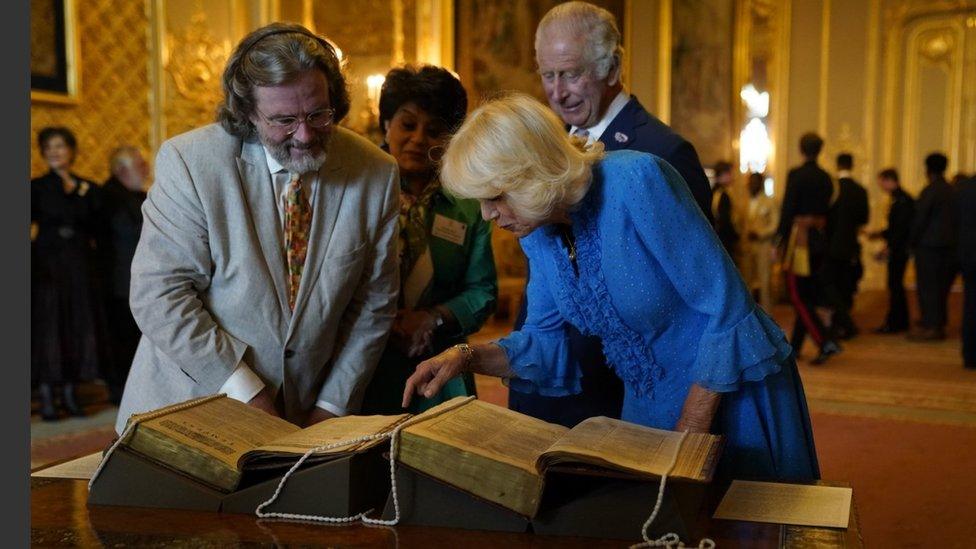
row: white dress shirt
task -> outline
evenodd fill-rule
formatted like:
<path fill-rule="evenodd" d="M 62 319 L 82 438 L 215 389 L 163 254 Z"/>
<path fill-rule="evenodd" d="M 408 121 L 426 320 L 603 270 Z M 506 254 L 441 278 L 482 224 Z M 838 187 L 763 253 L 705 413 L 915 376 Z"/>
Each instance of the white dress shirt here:
<path fill-rule="evenodd" d="M 220 388 L 219 393 L 226 393 L 228 397 L 246 403 L 256 396 L 266 385 L 242 359 L 231 375 Z M 274 194 L 277 198 L 276 203 L 279 216 L 279 229 L 284 235 L 284 216 L 288 187 L 292 176 L 277 160 L 273 158 L 265 146 L 264 150 L 271 178 L 274 188 Z M 314 216 L 319 181 L 318 172 L 310 174 L 304 174 L 303 182 L 310 205 Z M 315 405 L 337 415 L 345 415 L 347 411 L 323 400 L 318 400 Z"/>
<path fill-rule="evenodd" d="M 585 129 L 588 131 L 587 144 L 591 144 L 600 139 L 602 135 L 618 114 L 623 110 L 630 98 L 629 94 L 622 90 L 618 94 L 612 101 L 601 119 L 596 124 L 591 127 Z M 570 129 L 570 134 L 574 134 L 579 128 L 573 125 Z"/>

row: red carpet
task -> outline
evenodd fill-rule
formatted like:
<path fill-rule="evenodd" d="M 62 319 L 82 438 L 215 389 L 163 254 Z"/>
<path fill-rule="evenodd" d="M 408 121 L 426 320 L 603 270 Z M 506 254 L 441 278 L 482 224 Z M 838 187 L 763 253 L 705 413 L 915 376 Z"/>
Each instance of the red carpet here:
<path fill-rule="evenodd" d="M 853 485 L 865 547 L 976 548 L 976 462 L 976 428 L 847 416 L 814 412 L 812 420 L 823 478 L 848 481 Z"/>

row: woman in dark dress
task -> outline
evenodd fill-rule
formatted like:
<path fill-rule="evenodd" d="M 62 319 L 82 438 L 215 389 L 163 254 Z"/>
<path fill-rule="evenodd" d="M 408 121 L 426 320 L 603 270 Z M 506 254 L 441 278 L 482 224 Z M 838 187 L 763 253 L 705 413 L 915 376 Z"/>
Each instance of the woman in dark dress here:
<path fill-rule="evenodd" d="M 31 181 L 31 221 L 36 227 L 37 233 L 31 244 L 31 380 L 41 399 L 41 413 L 44 420 L 56 420 L 58 416 L 55 400 L 56 390 L 60 395 L 60 407 L 72 416 L 84 416 L 75 394 L 77 382 L 97 377 L 99 361 L 105 354 L 105 339 L 101 336 L 102 318 L 92 273 L 96 198 L 97 189 L 94 184 L 70 172 L 76 152 L 76 139 L 69 129 L 49 126 L 38 133 L 38 142 L 42 155 L 50 169 L 48 173 Z"/>

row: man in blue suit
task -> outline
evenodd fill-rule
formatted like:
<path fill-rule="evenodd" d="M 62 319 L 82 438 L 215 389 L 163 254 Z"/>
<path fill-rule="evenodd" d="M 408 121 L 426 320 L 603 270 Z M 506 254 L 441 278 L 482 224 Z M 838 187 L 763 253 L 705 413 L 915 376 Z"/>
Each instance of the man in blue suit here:
<path fill-rule="evenodd" d="M 601 141 L 607 151 L 627 149 L 651 153 L 668 161 L 684 179 L 706 218 L 711 222 L 711 189 L 694 147 L 665 124 L 647 112 L 637 99 L 624 91 L 621 81 L 622 38 L 613 15 L 606 10 L 585 2 L 574 1 L 558 5 L 545 15 L 537 28 L 535 46 L 538 69 L 550 106 L 568 126 L 569 132 L 591 141 Z M 598 339 L 585 337 L 572 329 L 572 351 L 580 361 L 583 370 L 582 393 L 567 397 L 549 397 L 510 391 L 509 408 L 551 422 L 571 426 L 591 416 L 620 417 L 623 393 L 622 383 L 607 365 Z M 519 329 L 524 321 L 526 304 L 524 299 L 514 329 Z"/>

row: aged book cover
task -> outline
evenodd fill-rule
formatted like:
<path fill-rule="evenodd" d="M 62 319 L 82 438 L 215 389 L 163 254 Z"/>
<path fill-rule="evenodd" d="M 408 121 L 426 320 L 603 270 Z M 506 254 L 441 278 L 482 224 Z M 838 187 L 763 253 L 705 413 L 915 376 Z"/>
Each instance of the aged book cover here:
<path fill-rule="evenodd" d="M 286 421 L 223 395 L 216 395 L 182 403 L 144 414 L 133 415 L 128 422 L 139 422 L 121 444 L 133 452 L 223 492 L 230 492 L 236 489 L 245 470 L 291 466 L 310 448 L 388 431 L 410 416 L 406 414 L 391 416 L 349 416 L 330 419 L 303 429 Z M 309 460 L 323 461 L 361 452 L 384 441 L 374 440 L 340 447 L 316 453 Z"/>
<path fill-rule="evenodd" d="M 558 465 L 582 466 L 594 474 L 623 474 L 640 478 L 656 479 L 665 473 L 676 450 L 678 458 L 670 477 L 703 483 L 711 481 L 721 446 L 721 436 L 689 432 L 682 442 L 680 433 L 649 428 L 603 417 L 591 418 L 570 429 L 556 425 L 481 401 L 457 398 L 443 404 L 410 421 L 402 432 L 398 459 L 405 465 L 479 497 L 531 518 L 537 513 L 542 494 L 546 469 Z"/>

